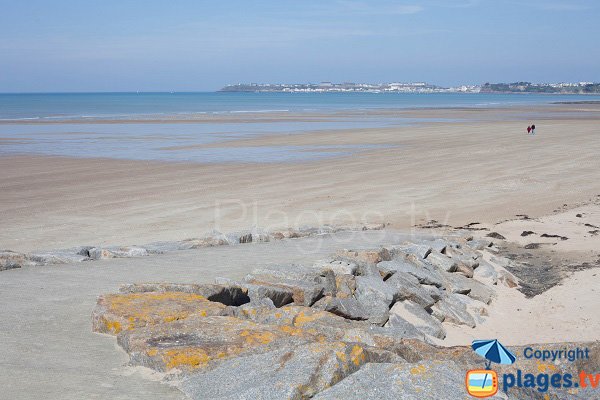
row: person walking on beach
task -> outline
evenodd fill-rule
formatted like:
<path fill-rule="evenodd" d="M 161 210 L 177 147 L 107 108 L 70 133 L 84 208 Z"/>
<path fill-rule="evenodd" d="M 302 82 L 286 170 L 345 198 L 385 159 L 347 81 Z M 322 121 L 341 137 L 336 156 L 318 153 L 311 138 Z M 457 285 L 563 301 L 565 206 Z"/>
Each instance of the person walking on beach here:
<path fill-rule="evenodd" d="M 527 129 L 527 133 L 530 134 L 531 132 L 531 126 L 528 126 Z"/>
<path fill-rule="evenodd" d="M 531 125 L 531 134 L 534 135 L 535 135 L 535 124 Z"/>

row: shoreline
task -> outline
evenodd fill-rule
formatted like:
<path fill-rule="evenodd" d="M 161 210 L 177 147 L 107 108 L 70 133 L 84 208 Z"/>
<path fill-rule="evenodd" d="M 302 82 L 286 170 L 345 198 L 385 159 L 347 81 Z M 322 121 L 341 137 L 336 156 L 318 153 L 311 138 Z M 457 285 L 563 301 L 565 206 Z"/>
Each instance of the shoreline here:
<path fill-rule="evenodd" d="M 492 223 L 518 214 L 549 215 L 558 204 L 584 202 L 600 194 L 600 184 L 596 178 L 600 165 L 597 156 L 600 146 L 596 139 L 599 117 L 596 110 L 570 112 L 566 106 L 564 115 L 545 114 L 547 119 L 538 119 L 539 133 L 532 137 L 522 133 L 528 120 L 518 114 L 490 112 L 489 120 L 480 120 L 481 111 L 468 120 L 468 112 L 420 112 L 433 118 L 451 116 L 466 118 L 466 122 L 427 123 L 422 125 L 291 134 L 268 134 L 198 146 L 206 150 L 213 146 L 225 148 L 269 148 L 276 146 L 392 145 L 349 155 L 297 163 L 217 163 L 209 164 L 27 155 L 23 156 L 0 155 L 0 213 L 4 227 L 0 235 L 0 248 L 27 252 L 36 250 L 66 248 L 89 243 L 96 245 L 131 244 L 198 237 L 214 229 L 227 232 L 255 226 L 266 229 L 326 225 L 349 225 L 361 223 L 390 223 L 392 228 L 405 229 L 432 219 L 458 226 L 478 221 Z M 221 209 L 217 222 L 215 211 L 218 205 Z"/>
<path fill-rule="evenodd" d="M 200 123 L 209 122 L 213 123 L 234 122 L 246 123 L 261 122 L 278 122 L 282 120 L 301 121 L 309 121 L 313 119 L 356 116 L 377 116 L 393 114 L 398 115 L 409 113 L 432 112 L 471 112 L 475 111 L 490 112 L 505 112 L 519 110 L 534 112 L 545 112 L 560 107 L 582 105 L 599 105 L 600 101 L 563 101 L 523 104 L 485 104 L 446 106 L 437 106 L 383 107 L 379 106 L 358 108 L 354 107 L 344 108 L 335 108 L 316 110 L 311 108 L 300 110 L 243 110 L 155 113 L 125 114 L 121 115 L 69 116 L 64 117 L 56 116 L 12 118 L 0 118 L 0 125 L 57 124 L 121 124 Z M 566 108 L 570 111 L 577 111 L 577 109 Z"/>

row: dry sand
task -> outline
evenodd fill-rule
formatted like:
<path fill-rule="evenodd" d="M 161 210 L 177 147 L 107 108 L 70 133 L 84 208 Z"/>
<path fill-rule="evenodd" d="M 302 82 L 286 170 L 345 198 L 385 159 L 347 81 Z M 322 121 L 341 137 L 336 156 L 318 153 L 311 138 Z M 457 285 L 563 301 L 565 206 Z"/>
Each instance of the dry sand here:
<path fill-rule="evenodd" d="M 489 308 L 489 317 L 474 329 L 450 324 L 446 325 L 448 335 L 441 345 L 462 345 L 476 339 L 497 338 L 504 344 L 517 345 L 532 343 L 579 342 L 600 340 L 600 315 L 597 311 L 600 299 L 600 235 L 588 233 L 593 229 L 587 225 L 600 226 L 600 198 L 592 203 L 570 208 L 558 208 L 555 213 L 543 217 L 511 220 L 487 226 L 490 230 L 499 233 L 506 238 L 512 252 L 517 246 L 525 246 L 532 243 L 545 243 L 538 248 L 526 251 L 535 256 L 529 260 L 535 266 L 535 257 L 539 253 L 545 255 L 543 263 L 546 268 L 536 270 L 542 283 L 547 280 L 550 285 L 559 283 L 533 298 L 528 298 L 518 290 L 497 285 L 497 297 Z M 540 237 L 545 233 L 560 236 L 568 239 Z M 531 278 L 524 269 L 522 276 L 526 279 Z M 524 232 L 536 232 L 525 236 L 520 236 Z M 588 263 L 589 267 L 582 267 L 580 263 Z M 480 236 L 490 231 L 479 231 Z M 552 269 L 546 270 L 552 264 Z"/>
<path fill-rule="evenodd" d="M 276 144 L 387 144 L 393 147 L 317 162 L 259 165 L 204 165 L 30 156 L 0 156 L 0 247 L 21 251 L 62 248 L 82 244 L 131 244 L 195 237 L 214 228 L 229 232 L 255 225 L 285 227 L 302 224 L 319 225 L 324 223 L 391 222 L 391 228 L 406 229 L 432 218 L 454 226 L 477 222 L 520 246 L 532 243 L 547 243 L 540 249 L 581 263 L 598 257 L 600 236 L 592 233 L 600 223 L 600 209 L 596 197 L 600 192 L 599 170 L 598 107 L 569 105 L 536 110 L 537 136 L 524 136 L 532 109 L 493 110 L 419 110 L 411 115 L 468 119 L 459 123 L 431 123 L 414 127 L 268 136 L 229 142 L 229 146 L 264 146 Z M 4 304 L 0 326 L 0 350 L 7 360 L 0 374 L 5 394 L 13 398 L 181 398 L 175 390 L 144 378 L 123 368 L 125 354 L 115 351 L 113 339 L 90 333 L 89 316 L 97 295 L 115 290 L 120 283 L 150 281 L 208 282 L 217 275 L 237 278 L 265 262 L 307 262 L 340 248 L 386 242 L 372 233 L 359 243 L 327 241 L 317 246 L 307 239 L 317 251 L 310 255 L 290 241 L 183 252 L 153 257 L 3 271 L 0 278 L 0 291 L 13 300 Z M 597 311 L 600 268 L 575 271 L 559 284 L 530 300 L 515 289 L 499 288 L 498 298 L 492 303 L 487 320 L 473 329 L 446 324 L 448 335 L 444 345 L 466 345 L 473 339 L 498 338 L 505 344 L 599 340 L 600 322 Z M 218 222 L 215 216 L 215 204 L 223 204 Z M 515 219 L 515 214 L 528 214 L 532 219 Z M 541 238 L 543 233 L 569 238 Z M 536 234 L 519 236 L 528 229 Z M 243 216 L 240 204 L 248 208 Z"/>
<path fill-rule="evenodd" d="M 174 240 L 198 236 L 215 228 L 224 231 L 246 229 L 256 225 L 264 228 L 308 225 L 389 222 L 392 227 L 404 229 L 430 218 L 458 226 L 473 221 L 492 223 L 519 214 L 548 215 L 557 205 L 587 200 L 600 193 L 598 124 L 600 108 L 594 105 L 558 106 L 496 110 L 426 110 L 402 111 L 403 115 L 430 118 L 461 118 L 462 122 L 429 123 L 414 127 L 336 131 L 289 135 L 274 135 L 228 142 L 224 146 L 263 146 L 279 144 L 382 144 L 393 146 L 343 157 L 312 162 L 280 164 L 185 164 L 97 159 L 83 159 L 35 156 L 0 156 L 0 247 L 20 251 L 63 248 L 76 245 L 139 244 L 159 240 Z M 523 133 L 533 115 L 537 118 L 537 136 L 528 136 Z M 394 111 L 380 111 L 382 116 Z"/>

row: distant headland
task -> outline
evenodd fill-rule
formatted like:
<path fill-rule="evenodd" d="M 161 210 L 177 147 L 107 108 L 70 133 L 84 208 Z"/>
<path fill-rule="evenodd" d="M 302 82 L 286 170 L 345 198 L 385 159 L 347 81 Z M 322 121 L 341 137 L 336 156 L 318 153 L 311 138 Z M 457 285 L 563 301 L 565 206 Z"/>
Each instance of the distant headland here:
<path fill-rule="evenodd" d="M 346 82 L 340 83 L 323 82 L 319 83 L 297 83 L 293 84 L 277 83 L 241 83 L 224 86 L 219 92 L 357 92 L 380 93 L 396 92 L 405 93 L 535 93 L 562 94 L 600 94 L 600 83 L 587 82 L 565 83 L 535 83 L 525 82 L 503 83 L 486 83 L 482 85 L 464 85 L 449 87 L 445 87 L 422 82 L 403 83 L 399 82 L 387 83 L 360 83 Z"/>

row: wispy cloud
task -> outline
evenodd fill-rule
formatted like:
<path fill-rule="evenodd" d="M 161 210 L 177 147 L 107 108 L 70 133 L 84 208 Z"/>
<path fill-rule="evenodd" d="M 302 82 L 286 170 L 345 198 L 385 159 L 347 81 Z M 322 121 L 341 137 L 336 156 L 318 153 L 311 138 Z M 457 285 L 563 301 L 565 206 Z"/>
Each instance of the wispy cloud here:
<path fill-rule="evenodd" d="M 346 11 L 358 12 L 366 14 L 406 15 L 419 13 L 424 10 L 424 6 L 417 4 L 397 4 L 397 2 L 393 2 L 385 1 L 374 4 L 364 1 L 342 0 L 338 0 L 337 3 L 340 8 Z"/>

